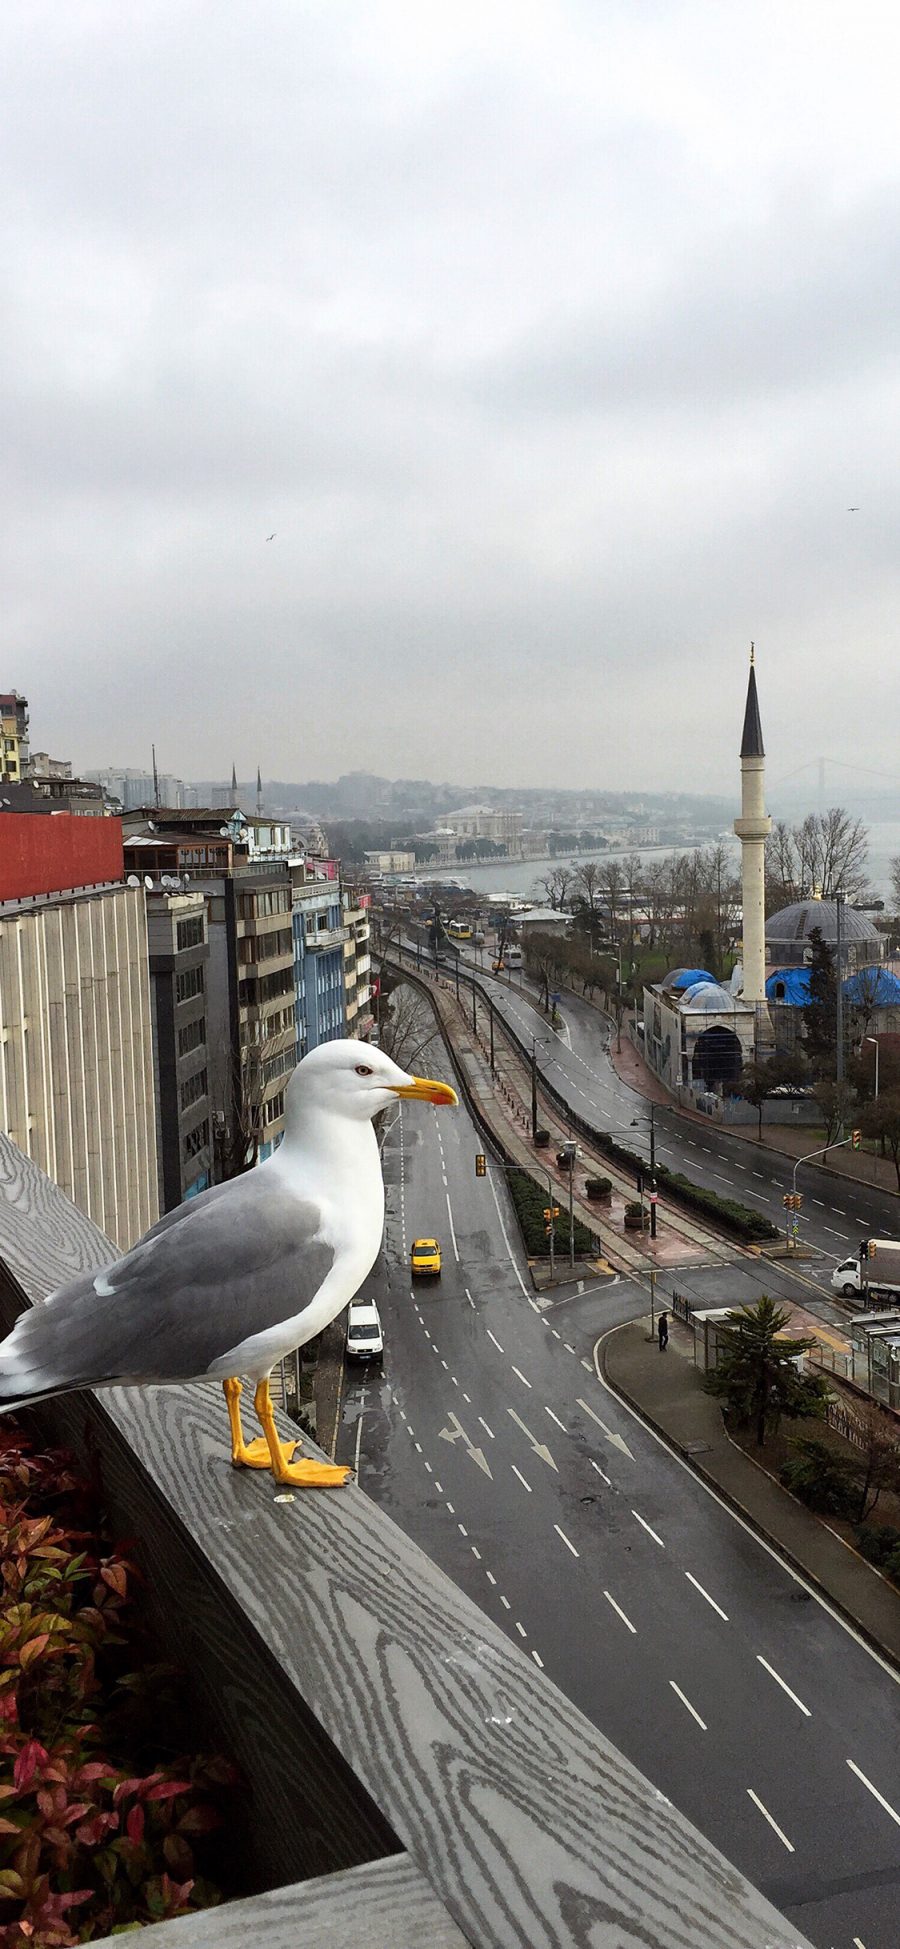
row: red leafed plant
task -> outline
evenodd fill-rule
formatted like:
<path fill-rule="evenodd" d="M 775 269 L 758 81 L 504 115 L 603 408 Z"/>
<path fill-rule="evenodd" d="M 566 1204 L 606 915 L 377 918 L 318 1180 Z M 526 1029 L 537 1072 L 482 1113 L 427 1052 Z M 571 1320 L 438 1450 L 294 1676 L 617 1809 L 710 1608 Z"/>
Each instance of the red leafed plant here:
<path fill-rule="evenodd" d="M 12 1423 L 0 1428 L 0 1949 L 64 1949 L 139 1923 L 171 1918 L 222 1899 L 217 1888 L 196 1872 L 195 1849 L 220 1823 L 222 1794 L 235 1784 L 235 1771 L 222 1759 L 160 1757 L 158 1742 L 152 1756 L 147 1727 L 151 1707 L 154 1738 L 168 1703 L 178 1724 L 171 1670 L 145 1661 L 133 1672 L 135 1627 L 129 1592 L 136 1574 L 127 1560 L 95 1537 L 84 1490 L 66 1454 L 37 1451 Z"/>

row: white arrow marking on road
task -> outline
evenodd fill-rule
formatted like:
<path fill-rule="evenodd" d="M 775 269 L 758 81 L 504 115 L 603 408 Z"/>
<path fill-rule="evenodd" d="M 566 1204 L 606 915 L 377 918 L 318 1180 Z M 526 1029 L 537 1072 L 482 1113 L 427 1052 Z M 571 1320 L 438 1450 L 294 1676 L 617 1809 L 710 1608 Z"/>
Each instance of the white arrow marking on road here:
<path fill-rule="evenodd" d="M 458 1440 L 462 1440 L 468 1454 L 487 1476 L 492 1479 L 492 1471 L 482 1450 L 471 1442 L 457 1416 L 451 1412 L 448 1418 L 451 1425 L 441 1430 L 439 1438 L 443 1439 L 452 1444 Z"/>
<path fill-rule="evenodd" d="M 609 1428 L 581 1397 L 577 1397 L 577 1403 L 603 1431 L 610 1443 L 631 1459 L 635 1459 L 625 1439 Z"/>
<path fill-rule="evenodd" d="M 508 1413 L 518 1427 L 525 1435 L 536 1455 L 547 1463 L 554 1471 L 558 1472 L 555 1462 L 547 1446 L 540 1443 L 527 1427 L 525 1423 L 513 1409 L 509 1407 Z"/>

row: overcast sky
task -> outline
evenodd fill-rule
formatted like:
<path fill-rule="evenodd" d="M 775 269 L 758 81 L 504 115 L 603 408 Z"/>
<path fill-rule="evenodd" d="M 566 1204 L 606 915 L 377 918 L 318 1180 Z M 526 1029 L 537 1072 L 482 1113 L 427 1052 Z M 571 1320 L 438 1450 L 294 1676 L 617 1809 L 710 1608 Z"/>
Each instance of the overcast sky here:
<path fill-rule="evenodd" d="M 0 54 L 0 164 L 3 186 L 3 687 L 30 697 L 33 744 L 86 766 L 149 763 L 183 774 L 306 778 L 355 769 L 457 781 L 734 791 L 749 639 L 754 636 L 771 779 L 822 753 L 895 773 L 898 705 L 898 172 L 895 9 L 886 5 L 585 0 L 383 0 L 5 0 Z"/>

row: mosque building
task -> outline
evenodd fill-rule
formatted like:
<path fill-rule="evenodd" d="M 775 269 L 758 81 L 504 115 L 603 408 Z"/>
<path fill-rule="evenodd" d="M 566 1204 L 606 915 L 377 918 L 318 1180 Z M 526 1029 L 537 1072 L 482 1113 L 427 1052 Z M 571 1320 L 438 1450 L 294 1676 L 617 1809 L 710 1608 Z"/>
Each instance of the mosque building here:
<path fill-rule="evenodd" d="M 694 1101 L 736 1091 L 744 1062 L 768 1057 L 777 1048 L 793 1048 L 802 1034 L 802 1009 L 808 1001 L 813 931 L 817 929 L 842 968 L 846 1018 L 854 1036 L 900 1029 L 900 979 L 884 964 L 885 940 L 869 918 L 842 901 L 811 896 L 765 917 L 765 847 L 772 823 L 765 810 L 765 756 L 757 690 L 754 652 L 752 647 L 741 747 L 741 812 L 734 829 L 741 843 L 742 960 L 725 986 L 704 968 L 678 968 L 644 990 L 644 1053 L 649 1065 L 675 1095 Z"/>

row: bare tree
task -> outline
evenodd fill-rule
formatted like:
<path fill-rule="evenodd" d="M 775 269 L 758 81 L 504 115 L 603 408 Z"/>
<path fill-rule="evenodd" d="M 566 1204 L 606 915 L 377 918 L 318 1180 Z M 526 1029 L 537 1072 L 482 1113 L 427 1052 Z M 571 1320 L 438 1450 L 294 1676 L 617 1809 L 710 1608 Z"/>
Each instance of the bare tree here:
<path fill-rule="evenodd" d="M 871 890 L 867 874 L 868 832 L 864 824 L 841 807 L 834 807 L 823 813 L 810 813 L 798 824 L 791 826 L 782 821 L 774 825 L 766 850 L 767 877 L 774 892 L 788 903 L 818 894 L 825 898 L 834 898 L 838 891 L 851 901 L 866 895 Z"/>
<path fill-rule="evenodd" d="M 411 984 L 399 980 L 382 999 L 379 1021 L 379 1047 L 404 1070 L 411 1071 L 424 1053 L 443 1054 L 443 1043 L 429 1001 Z"/>
<path fill-rule="evenodd" d="M 536 881 L 536 890 L 545 894 L 549 904 L 554 911 L 562 911 L 567 905 L 570 892 L 576 876 L 568 865 L 556 864 Z"/>

